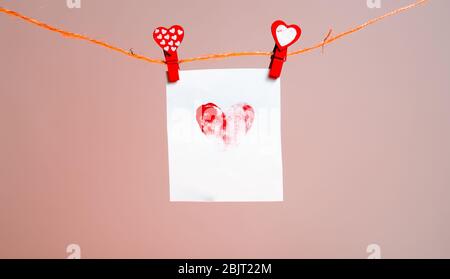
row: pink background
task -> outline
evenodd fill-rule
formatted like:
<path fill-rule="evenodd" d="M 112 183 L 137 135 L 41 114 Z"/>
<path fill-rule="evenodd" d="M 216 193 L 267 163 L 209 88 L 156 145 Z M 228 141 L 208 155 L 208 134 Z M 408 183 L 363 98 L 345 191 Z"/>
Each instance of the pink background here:
<path fill-rule="evenodd" d="M 432 0 L 428 5 L 387 20 L 326 47 L 323 56 L 320 51 L 289 58 L 282 74 L 282 131 L 285 203 L 169 203 L 164 66 L 145 63 L 81 41 L 70 40 L 0 13 L 0 258 L 65 258 L 68 243 L 80 244 L 82 258 L 223 258 L 367 258 L 366 247 L 373 242 L 381 246 L 382 258 L 413 257 L 450 257 L 450 109 L 450 57 L 449 18 L 450 0 Z M 180 57 L 230 51 L 273 50 L 270 23 L 278 18 L 301 24 L 304 36 L 291 50 L 310 45 L 322 40 L 331 26 L 336 33 L 412 1 L 382 1 L 382 9 L 367 9 L 366 0 L 336 1 L 236 1 L 140 1 L 82 0 L 82 9 L 68 9 L 64 0 L 3 1 L 0 5 L 20 12 L 64 29 L 88 35 L 151 57 L 162 58 L 162 51 L 152 42 L 151 31 L 158 25 L 180 24 L 186 29 L 186 37 L 179 51 Z M 264 56 L 182 64 L 183 69 L 267 67 L 269 59 Z"/>

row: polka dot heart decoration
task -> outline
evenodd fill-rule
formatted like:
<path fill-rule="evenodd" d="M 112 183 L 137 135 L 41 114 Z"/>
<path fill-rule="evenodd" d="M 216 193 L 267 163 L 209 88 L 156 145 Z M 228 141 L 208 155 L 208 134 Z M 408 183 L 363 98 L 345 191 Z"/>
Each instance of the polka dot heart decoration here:
<path fill-rule="evenodd" d="M 167 28 L 163 27 L 159 27 L 155 29 L 153 33 L 153 37 L 158 46 L 159 46 L 165 51 L 169 53 L 175 53 L 178 48 L 183 40 L 184 36 L 184 31 L 182 27 L 178 25 L 175 25 L 167 29 Z"/>

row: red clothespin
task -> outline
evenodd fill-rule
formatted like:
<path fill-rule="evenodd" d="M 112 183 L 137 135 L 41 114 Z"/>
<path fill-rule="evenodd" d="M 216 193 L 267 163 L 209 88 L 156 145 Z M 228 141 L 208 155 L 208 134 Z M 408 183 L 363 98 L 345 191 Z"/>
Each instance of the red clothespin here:
<path fill-rule="evenodd" d="M 271 29 L 272 35 L 275 41 L 275 45 L 271 59 L 269 75 L 270 78 L 276 79 L 280 76 L 283 64 L 287 58 L 287 48 L 291 45 L 295 43 L 300 37 L 302 32 L 300 27 L 294 24 L 292 25 L 286 25 L 282 20 L 278 20 L 272 23 Z"/>
<path fill-rule="evenodd" d="M 163 49 L 168 71 L 167 72 L 167 77 L 169 82 L 176 82 L 179 78 L 179 64 L 177 50 L 181 43 L 184 37 L 184 30 L 180 25 L 175 25 L 169 28 L 161 27 L 156 28 L 153 32 L 153 37 L 157 45 Z"/>

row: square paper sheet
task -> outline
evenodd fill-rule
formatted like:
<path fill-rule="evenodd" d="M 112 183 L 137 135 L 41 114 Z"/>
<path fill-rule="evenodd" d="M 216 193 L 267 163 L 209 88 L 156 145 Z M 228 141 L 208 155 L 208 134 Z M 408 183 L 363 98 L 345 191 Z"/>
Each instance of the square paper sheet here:
<path fill-rule="evenodd" d="M 283 195 L 280 120 L 280 79 L 274 80 L 268 79 L 268 69 L 216 69 L 212 70 L 202 70 L 180 71 L 180 80 L 175 83 L 168 83 L 166 88 L 167 100 L 167 120 L 169 161 L 170 201 L 203 201 L 207 202 L 226 201 L 283 201 Z"/>

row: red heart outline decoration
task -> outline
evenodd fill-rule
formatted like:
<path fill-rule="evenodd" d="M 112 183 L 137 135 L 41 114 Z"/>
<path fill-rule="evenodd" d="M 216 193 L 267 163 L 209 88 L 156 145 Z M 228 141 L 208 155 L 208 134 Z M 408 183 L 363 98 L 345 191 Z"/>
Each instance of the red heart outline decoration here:
<path fill-rule="evenodd" d="M 161 27 L 157 27 L 153 32 L 153 38 L 157 45 L 165 51 L 170 54 L 175 53 L 178 48 L 183 40 L 184 36 L 184 28 L 179 25 L 174 25 L 169 28 Z"/>
<path fill-rule="evenodd" d="M 288 25 L 284 22 L 280 20 L 278 20 L 272 23 L 271 29 L 272 35 L 278 48 L 281 50 L 283 50 L 287 48 L 296 42 L 300 37 L 302 33 L 302 32 L 301 28 L 297 25 L 293 24 L 292 25 Z M 292 30 L 296 30 L 294 35 Z"/>
<path fill-rule="evenodd" d="M 239 103 L 232 106 L 225 112 L 219 107 L 213 103 L 208 103 L 197 107 L 196 114 L 197 121 L 201 130 L 206 136 L 218 139 L 226 145 L 237 145 L 240 138 L 248 132 L 252 126 L 255 115 L 254 109 L 250 105 L 243 103 Z"/>

